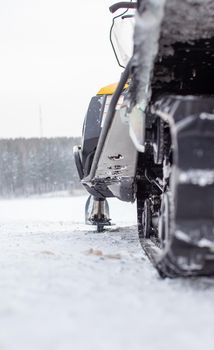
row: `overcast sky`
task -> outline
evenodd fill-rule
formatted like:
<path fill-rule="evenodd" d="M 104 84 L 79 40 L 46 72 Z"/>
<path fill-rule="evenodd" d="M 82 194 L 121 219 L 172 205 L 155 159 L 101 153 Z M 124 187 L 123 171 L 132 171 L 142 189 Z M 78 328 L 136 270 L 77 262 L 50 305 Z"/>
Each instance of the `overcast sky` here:
<path fill-rule="evenodd" d="M 109 41 L 109 32 L 112 16 L 108 10 L 108 6 L 117 1 L 103 0 L 0 0 L 0 138 L 25 136 L 24 137 L 40 136 L 40 127 L 39 118 L 41 106 L 43 136 L 72 136 L 80 135 L 82 124 L 91 96 L 95 94 L 101 86 L 118 81 L 121 71 L 116 62 Z"/>

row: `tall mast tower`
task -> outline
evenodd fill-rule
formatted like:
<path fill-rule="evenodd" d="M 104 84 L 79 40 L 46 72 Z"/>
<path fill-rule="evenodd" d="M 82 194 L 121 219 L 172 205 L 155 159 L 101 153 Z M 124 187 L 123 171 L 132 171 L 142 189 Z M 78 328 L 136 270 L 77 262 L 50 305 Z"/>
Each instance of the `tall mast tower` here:
<path fill-rule="evenodd" d="M 42 112 L 42 108 L 40 104 L 39 106 L 39 137 L 42 138 L 43 136 L 43 125 Z"/>

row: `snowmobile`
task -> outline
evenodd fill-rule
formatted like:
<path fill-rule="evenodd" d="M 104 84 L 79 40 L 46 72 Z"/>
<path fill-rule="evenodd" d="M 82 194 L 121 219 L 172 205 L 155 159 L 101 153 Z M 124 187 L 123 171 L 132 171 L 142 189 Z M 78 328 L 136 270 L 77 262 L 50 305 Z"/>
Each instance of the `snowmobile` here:
<path fill-rule="evenodd" d="M 117 84 L 111 84 L 100 89 L 96 96 L 92 97 L 86 115 L 83 126 L 82 145 L 80 146 L 75 146 L 73 152 L 76 165 L 80 180 L 90 195 L 86 202 L 85 211 L 85 223 L 88 224 L 95 225 L 98 232 L 102 232 L 105 226 L 111 226 L 111 221 L 109 211 L 109 206 L 106 198 L 115 197 L 108 185 L 108 176 L 110 180 L 112 170 L 103 168 L 103 171 L 107 171 L 107 176 L 105 172 L 103 177 L 99 177 L 94 181 L 89 181 L 91 174 L 91 170 L 102 128 L 109 108 L 110 102 L 117 87 Z M 124 84 L 120 97 L 117 102 L 117 107 L 119 110 L 123 100 L 129 84 Z M 119 170 L 116 165 L 115 170 L 115 177 Z M 116 133 L 113 142 L 117 141 L 117 135 Z M 112 157 L 114 157 L 114 153 L 112 149 Z"/>
<path fill-rule="evenodd" d="M 110 7 L 110 12 L 115 13 L 111 30 L 111 41 L 118 63 L 125 69 L 113 94 L 96 95 L 97 107 L 89 107 L 84 126 L 82 146 L 75 149 L 74 154 L 81 181 L 93 198 L 104 201 L 109 197 L 115 197 L 123 201 L 133 202 L 137 200 L 137 212 L 139 239 L 144 250 L 162 277 L 180 277 L 208 275 L 214 275 L 214 84 L 214 0 L 139 0 L 135 2 L 119 2 Z M 131 54 L 123 44 L 125 30 L 118 35 L 114 30 L 124 26 L 131 20 L 134 25 Z M 103 212 L 103 218 L 110 223 L 109 217 Z M 108 98 L 109 105 L 105 105 Z"/>

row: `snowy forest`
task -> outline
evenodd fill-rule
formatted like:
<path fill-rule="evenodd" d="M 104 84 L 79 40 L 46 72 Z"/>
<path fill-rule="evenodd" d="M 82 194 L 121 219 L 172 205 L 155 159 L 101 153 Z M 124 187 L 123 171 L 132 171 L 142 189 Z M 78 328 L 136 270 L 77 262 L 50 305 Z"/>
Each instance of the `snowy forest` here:
<path fill-rule="evenodd" d="M 0 197 L 27 196 L 34 194 L 42 194 L 51 192 L 66 191 L 72 194 L 73 190 L 81 188 L 75 166 L 73 156 L 73 146 L 81 141 L 77 138 L 71 138 L 62 137 L 58 138 L 36 138 L 26 139 L 22 138 L 16 139 L 4 139 L 0 140 Z"/>

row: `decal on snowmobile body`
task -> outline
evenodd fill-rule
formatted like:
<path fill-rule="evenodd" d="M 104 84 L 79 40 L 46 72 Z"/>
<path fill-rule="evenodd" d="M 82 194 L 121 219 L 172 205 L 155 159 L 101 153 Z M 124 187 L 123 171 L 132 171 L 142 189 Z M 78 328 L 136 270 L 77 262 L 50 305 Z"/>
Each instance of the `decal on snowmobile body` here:
<path fill-rule="evenodd" d="M 111 84 L 107 86 L 103 87 L 98 91 L 97 95 L 113 95 L 114 91 L 115 92 L 118 85 L 118 83 L 114 83 L 116 84 Z M 124 89 L 124 90 L 128 88 L 128 84 L 125 84 Z"/>

